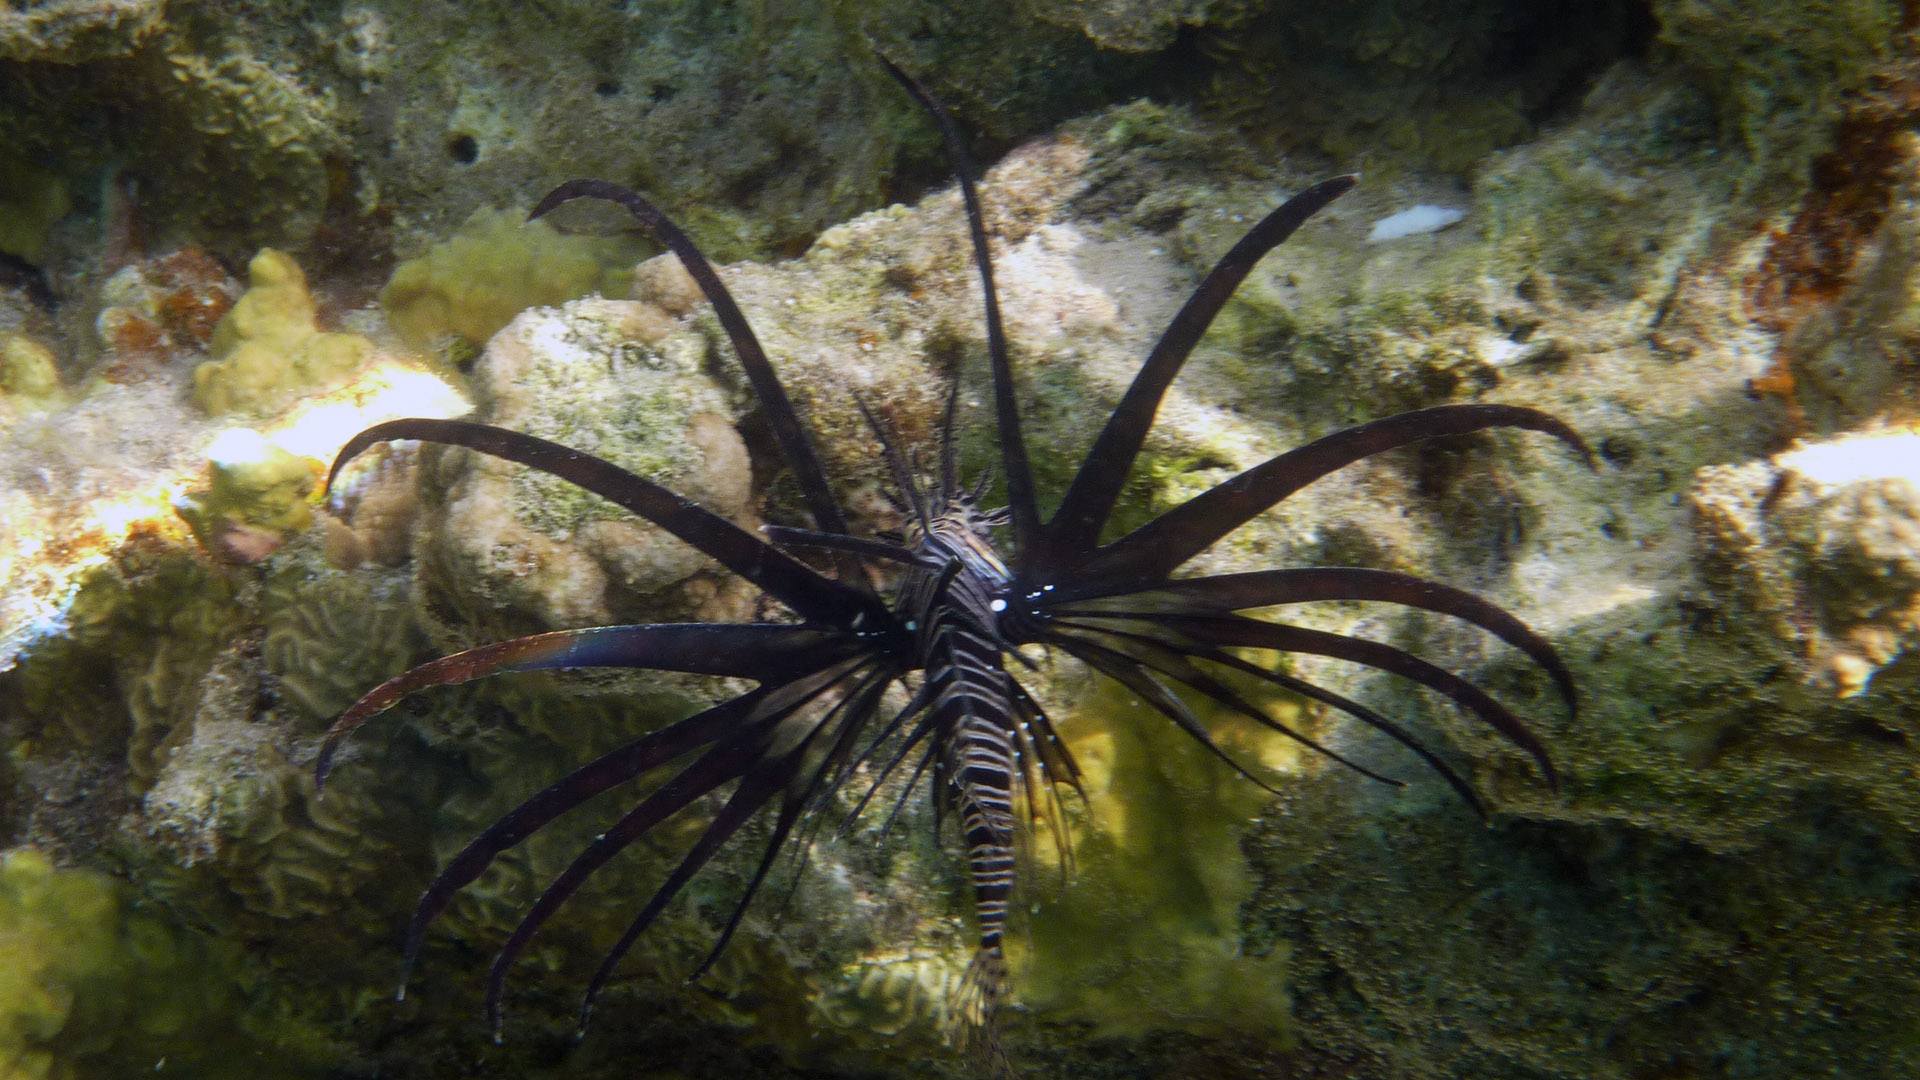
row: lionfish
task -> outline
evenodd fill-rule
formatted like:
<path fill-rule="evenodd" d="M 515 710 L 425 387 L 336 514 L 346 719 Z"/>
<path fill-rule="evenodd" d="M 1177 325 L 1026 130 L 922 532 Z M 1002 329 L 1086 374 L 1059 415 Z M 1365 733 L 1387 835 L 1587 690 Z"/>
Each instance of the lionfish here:
<path fill-rule="evenodd" d="M 1233 684 L 1247 677 L 1359 720 L 1412 752 L 1484 818 L 1484 804 L 1464 776 L 1405 727 L 1351 698 L 1242 656 L 1246 650 L 1316 655 L 1376 668 L 1438 692 L 1532 757 L 1550 788 L 1558 785 L 1551 757 L 1515 712 L 1464 677 L 1384 643 L 1278 622 L 1246 612 L 1314 601 L 1377 601 L 1440 613 L 1473 625 L 1521 651 L 1549 675 L 1573 712 L 1574 680 L 1551 644 L 1512 614 L 1464 590 L 1400 573 L 1357 567 L 1287 568 L 1179 579 L 1178 568 L 1304 486 L 1358 460 L 1421 440 L 1505 427 L 1551 434 L 1592 464 L 1585 441 L 1559 419 L 1535 409 L 1499 404 L 1445 404 L 1352 426 L 1266 461 L 1105 543 L 1100 540 L 1169 385 L 1219 311 L 1260 259 L 1358 181 L 1353 175 L 1323 180 L 1288 200 L 1251 228 L 1216 264 L 1175 316 L 1101 430 L 1050 517 L 1041 517 L 970 159 L 953 118 L 912 76 L 880 60 L 937 125 L 958 179 L 982 293 L 1005 507 L 983 509 L 989 478 L 962 486 L 954 439 L 958 379 L 947 399 L 936 472 L 928 477 L 863 401 L 860 406 L 883 446 L 903 533 L 853 536 L 809 436 L 747 320 L 708 260 L 677 224 L 637 193 L 601 180 L 571 180 L 544 197 L 530 219 L 583 197 L 617 203 L 677 256 L 703 291 L 732 345 L 814 527 L 766 526 L 758 536 L 649 480 L 588 454 L 511 430 L 463 420 L 399 419 L 361 431 L 342 448 L 328 477 L 378 442 L 416 440 L 461 446 L 552 474 L 613 502 L 696 548 L 792 611 L 797 622 L 618 625 L 542 633 L 470 649 L 420 665 L 374 688 L 337 718 L 320 752 L 316 775 L 324 783 L 343 738 L 408 694 L 504 672 L 591 668 L 651 669 L 751 680 L 755 687 L 615 749 L 537 792 L 468 843 L 427 887 L 405 932 L 401 994 L 430 924 L 504 852 L 594 796 L 684 762 L 589 844 L 536 900 L 492 960 L 484 1008 L 497 1041 L 506 976 L 535 933 L 597 869 L 670 817 L 731 785 L 717 811 L 600 963 L 584 994 L 581 1026 L 627 950 L 721 847 L 762 810 L 772 806 L 772 832 L 750 880 L 693 980 L 719 959 L 781 850 L 863 766 L 873 777 L 849 822 L 910 762 L 894 813 L 928 775 L 936 809 L 956 820 L 967 850 L 979 944 L 953 1008 L 955 1028 L 993 1043 L 991 1020 L 1008 987 L 1002 942 L 1016 873 L 1016 809 L 1079 787 L 1080 771 L 1049 716 L 1004 661 L 1030 644 L 1059 650 L 1111 679 L 1264 789 L 1219 746 L 1177 686 L 1376 780 L 1400 785 L 1273 718 Z M 891 596 L 875 593 L 871 565 L 892 568 Z M 827 572 L 795 557 L 810 550 Z"/>

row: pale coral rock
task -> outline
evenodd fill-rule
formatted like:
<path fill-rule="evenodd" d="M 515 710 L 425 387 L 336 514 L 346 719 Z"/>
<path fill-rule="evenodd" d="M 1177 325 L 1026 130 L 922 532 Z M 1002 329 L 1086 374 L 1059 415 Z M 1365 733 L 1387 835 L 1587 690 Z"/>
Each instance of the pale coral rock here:
<path fill-rule="evenodd" d="M 733 425 L 734 400 L 704 372 L 705 346 L 696 336 L 682 334 L 656 351 L 633 332 L 653 311 L 637 302 L 590 299 L 527 312 L 494 337 L 474 373 L 490 422 L 541 436 L 605 458 L 700 503 L 735 522 L 751 522 L 749 460 Z M 449 488 L 444 507 L 428 525 L 436 565 L 447 567 L 451 590 L 476 593 L 556 627 L 623 621 L 638 610 L 687 614 L 684 586 L 710 566 L 706 556 L 611 504 L 542 474 L 478 454 L 466 456 L 435 479 Z"/>

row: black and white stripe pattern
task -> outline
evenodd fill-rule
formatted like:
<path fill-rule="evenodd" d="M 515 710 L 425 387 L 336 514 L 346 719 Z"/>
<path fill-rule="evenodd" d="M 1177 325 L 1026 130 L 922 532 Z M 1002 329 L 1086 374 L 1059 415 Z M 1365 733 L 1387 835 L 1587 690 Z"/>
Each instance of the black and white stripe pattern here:
<path fill-rule="evenodd" d="M 1018 725 L 1014 684 L 1002 664 L 1003 641 L 997 625 L 1009 574 L 986 536 L 987 520 L 968 499 L 941 491 L 923 526 L 915 529 L 909 541 L 916 553 L 941 570 L 915 570 L 901 583 L 895 610 L 915 633 L 918 659 L 935 691 L 932 712 L 936 751 L 968 850 L 981 943 L 975 978 L 988 977 L 977 1009 L 990 1014 L 1004 975 L 1002 941 L 1015 875 L 1014 828 L 1014 785 L 1019 774 Z"/>

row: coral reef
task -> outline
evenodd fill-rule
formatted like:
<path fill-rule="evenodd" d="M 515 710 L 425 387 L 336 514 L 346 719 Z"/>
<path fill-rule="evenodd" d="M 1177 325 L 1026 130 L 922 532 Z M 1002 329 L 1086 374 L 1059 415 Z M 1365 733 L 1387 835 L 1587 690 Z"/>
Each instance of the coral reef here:
<path fill-rule="evenodd" d="M 1809 158 L 1822 150 L 1847 94 L 1862 89 L 1872 75 L 1902 51 L 1902 32 L 1913 29 L 1912 17 L 1898 0 L 1851 0 L 1813 5 L 1777 0 L 1737 9 L 1698 0 L 1656 0 L 1652 5 L 1661 40 L 1674 48 L 1683 64 L 1701 74 L 1713 91 L 1725 121 L 1754 161 L 1769 177 L 1799 183 Z"/>
<path fill-rule="evenodd" d="M 236 603 L 236 584 L 182 551 L 157 544 L 129 547 L 115 562 L 99 568 L 83 583 L 68 612 L 69 631 L 37 654 L 19 675 L 16 720 L 30 724 L 17 737 L 33 737 L 43 753 L 74 749 L 122 754 L 128 788 L 137 794 L 149 785 L 175 744 L 191 730 L 196 705 L 194 689 L 246 616 Z"/>
<path fill-rule="evenodd" d="M 125 885 L 97 871 L 55 868 L 42 852 L 18 847 L 0 856 L 0 1075 L 12 1080 L 49 1080 L 155 1071 L 155 1065 L 209 1077 L 302 1076 L 312 1059 L 295 1045 L 257 1038 L 266 1026 L 234 982 L 239 950 L 209 941 L 152 914 L 131 909 Z"/>
<path fill-rule="evenodd" d="M 1690 496 L 1699 525 L 1703 556 L 1724 587 L 1813 673 L 1845 697 L 1865 693 L 1874 671 L 1920 646 L 1920 488 L 1915 482 L 1920 436 L 1895 428 L 1796 447 L 1769 460 L 1703 469 Z"/>
<path fill-rule="evenodd" d="M 300 568 L 281 573 L 265 588 L 266 630 L 262 644 L 263 660 L 279 681 L 280 692 L 302 708 L 312 721 L 330 721 L 370 687 L 411 665 L 421 642 L 405 583 L 342 579 L 337 573 Z"/>
<path fill-rule="evenodd" d="M 1426 445 L 1329 478 L 1208 555 L 1205 571 L 1316 563 L 1386 567 L 1467 584 L 1554 637 L 1582 689 L 1577 722 L 1499 644 L 1440 621 L 1345 605 L 1297 613 L 1301 624 L 1382 639 L 1476 674 L 1539 727 L 1564 775 L 1562 792 L 1424 696 L 1304 659 L 1295 669 L 1476 754 L 1496 815 L 1486 828 L 1382 741 L 1284 699 L 1272 709 L 1410 786 L 1390 790 L 1235 729 L 1220 738 L 1284 795 L 1237 782 L 1065 661 L 1034 675 L 1086 768 L 1092 805 L 1059 816 L 1079 855 L 1072 884 L 1032 875 L 1010 1052 L 1052 1074 L 1541 1078 L 1912 1076 L 1919 944 L 1920 527 L 1912 48 L 1890 0 L 1732 8 L 1677 0 L 1526 11 L 1487 2 L 896 5 L 893 9 L 566 5 L 542 10 L 365 3 L 315 10 L 69 0 L 0 10 L 0 423 L 0 841 L 119 870 L 127 886 L 18 848 L 0 861 L 0 1075 L 77 1076 L 167 1068 L 412 1073 L 717 1076 L 966 1075 L 968 1062 L 935 1046 L 967 948 L 966 892 L 918 799 L 883 840 L 877 819 L 814 838 L 785 914 L 755 908 L 703 994 L 682 989 L 758 856 L 750 842 L 719 860 L 621 970 L 585 1043 L 570 1051 L 575 987 L 680 852 L 680 833 L 634 851 L 542 933 L 513 983 L 507 1048 L 491 1048 L 474 1014 L 484 960 L 539 891 L 633 796 L 622 792 L 509 853 L 437 923 L 407 1002 L 388 1002 L 399 926 L 425 879 L 482 826 L 580 763 L 712 698 L 702 680 L 593 675 L 506 677 L 425 696 L 352 743 L 323 798 L 309 779 L 317 734 L 358 693 L 425 654 L 548 627 L 650 619 L 779 617 L 679 546 L 593 498 L 468 453 L 395 448 L 310 508 L 313 466 L 262 417 L 268 452 L 208 460 L 208 416 L 272 412 L 368 359 L 389 332 L 469 361 L 484 418 L 607 456 L 743 523 L 802 520 L 715 321 L 671 258 L 608 281 L 633 250 L 592 213 L 531 229 L 477 207 L 520 205 L 564 174 L 596 174 L 645 189 L 719 256 L 801 255 L 724 267 L 865 529 L 892 527 L 857 393 L 920 444 L 937 428 L 944 377 L 960 374 L 964 468 L 993 459 L 978 296 L 954 192 L 842 220 L 943 174 L 927 128 L 857 56 L 869 37 L 947 95 L 986 155 L 1046 127 L 989 168 L 983 190 L 1041 489 L 1051 493 L 1199 274 L 1286 193 L 1332 170 L 1365 167 L 1366 182 L 1254 272 L 1169 396 L 1122 508 L 1120 527 L 1337 425 L 1443 401 L 1517 402 L 1563 414 L 1599 451 L 1594 478 L 1530 444 L 1491 438 Z M 1455 228 L 1365 244 L 1372 224 L 1422 204 L 1460 210 Z M 245 296 L 219 261 L 256 253 Z M 172 518 L 180 494 L 207 550 Z M 227 952 L 179 924 L 250 945 Z M 57 304 L 27 294 L 39 266 Z"/>
<path fill-rule="evenodd" d="M 77 2 L 42 4 L 0 16 L 12 27 L 0 27 L 6 58 L 0 61 L 0 84 L 6 87 L 0 125 L 10 148 L 59 180 L 73 205 L 85 205 L 103 174 L 124 173 L 139 177 L 142 217 L 164 249 L 191 240 L 231 254 L 267 243 L 300 243 L 314 234 L 329 196 L 330 182 L 325 157 L 340 137 L 333 99 L 259 54 L 242 36 L 212 33 L 196 13 L 158 3 Z M 74 236 L 55 242 L 62 257 L 73 257 Z"/>

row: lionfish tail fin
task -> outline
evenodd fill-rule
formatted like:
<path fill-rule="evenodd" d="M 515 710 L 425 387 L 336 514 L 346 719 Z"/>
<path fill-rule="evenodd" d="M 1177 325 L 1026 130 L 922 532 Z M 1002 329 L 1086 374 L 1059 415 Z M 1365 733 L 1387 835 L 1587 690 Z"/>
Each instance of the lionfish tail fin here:
<path fill-rule="evenodd" d="M 994 1018 L 1000 1004 L 1006 997 L 1010 979 L 1004 954 L 997 947 L 982 947 L 975 955 L 956 987 L 946 1019 L 946 1041 L 971 1054 L 977 1054 L 994 1063 L 996 1075 L 1010 1075 L 994 1026 Z"/>

